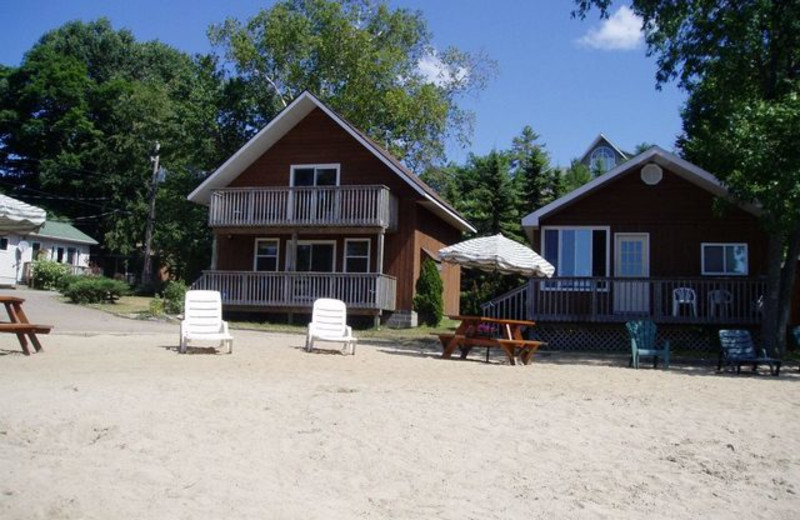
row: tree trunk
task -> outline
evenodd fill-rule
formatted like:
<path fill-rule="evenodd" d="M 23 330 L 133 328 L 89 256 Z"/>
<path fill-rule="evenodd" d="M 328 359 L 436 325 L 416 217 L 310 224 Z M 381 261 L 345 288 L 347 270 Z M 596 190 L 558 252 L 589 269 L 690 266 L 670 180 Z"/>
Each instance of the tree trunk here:
<path fill-rule="evenodd" d="M 767 285 L 763 303 L 761 338 L 762 347 L 768 350 L 771 355 L 779 354 L 777 347 L 779 304 L 781 293 L 781 275 L 783 256 L 783 237 L 781 233 L 771 232 L 768 237 L 767 252 Z"/>
<path fill-rule="evenodd" d="M 781 289 L 776 334 L 777 332 L 776 344 L 778 352 L 782 354 L 786 352 L 786 348 L 787 328 L 790 317 L 792 298 L 798 262 L 798 258 L 800 255 L 800 225 L 798 225 L 788 237 L 788 242 L 787 253 L 781 274 Z"/>

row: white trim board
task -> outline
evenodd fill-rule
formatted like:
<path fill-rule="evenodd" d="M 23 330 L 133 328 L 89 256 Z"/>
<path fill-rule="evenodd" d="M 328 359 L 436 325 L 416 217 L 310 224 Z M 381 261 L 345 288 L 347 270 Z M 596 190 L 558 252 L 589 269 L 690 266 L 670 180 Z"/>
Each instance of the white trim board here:
<path fill-rule="evenodd" d="M 583 162 L 594 148 L 603 141 L 613 150 L 616 152 L 625 160 L 629 159 L 629 156 L 620 149 L 612 142 L 601 132 L 593 141 L 581 157 L 579 162 Z"/>
<path fill-rule="evenodd" d="M 207 206 L 210 202 L 211 192 L 229 185 L 240 174 L 316 108 L 320 109 L 365 148 L 401 178 L 429 203 L 435 214 L 461 231 L 477 232 L 475 228 L 462 217 L 420 186 L 416 181 L 409 178 L 409 174 L 391 161 L 372 143 L 361 135 L 346 121 L 309 92 L 304 91 L 194 190 L 188 195 L 187 200 Z"/>
<path fill-rule="evenodd" d="M 630 160 L 599 176 L 588 183 L 543 207 L 525 216 L 522 220 L 522 226 L 530 238 L 533 230 L 540 228 L 540 219 L 584 197 L 624 174 L 645 164 L 652 162 L 667 169 L 692 183 L 721 198 L 732 201 L 731 195 L 716 177 L 699 167 L 657 146 L 654 146 Z M 758 217 L 761 212 L 759 208 L 751 204 L 743 204 L 735 203 L 744 210 Z"/>

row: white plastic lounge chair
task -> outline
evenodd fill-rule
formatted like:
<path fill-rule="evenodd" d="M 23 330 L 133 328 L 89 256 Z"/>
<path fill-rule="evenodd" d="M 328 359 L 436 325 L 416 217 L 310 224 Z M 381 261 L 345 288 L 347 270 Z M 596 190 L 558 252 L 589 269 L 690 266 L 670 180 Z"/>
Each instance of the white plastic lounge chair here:
<path fill-rule="evenodd" d="M 315 301 L 313 307 L 312 320 L 309 324 L 305 348 L 310 352 L 314 347 L 315 340 L 335 342 L 340 342 L 344 343 L 343 352 L 354 356 L 357 339 L 353 336 L 351 327 L 346 325 L 346 316 L 347 310 L 344 302 L 334 299 L 322 298 Z"/>
<path fill-rule="evenodd" d="M 185 300 L 184 319 L 181 323 L 180 334 L 180 352 L 185 353 L 190 340 L 220 341 L 220 347 L 227 345 L 228 353 L 232 352 L 233 337 L 229 333 L 227 322 L 222 320 L 222 312 L 221 297 L 219 291 L 197 290 L 186 291 Z"/>

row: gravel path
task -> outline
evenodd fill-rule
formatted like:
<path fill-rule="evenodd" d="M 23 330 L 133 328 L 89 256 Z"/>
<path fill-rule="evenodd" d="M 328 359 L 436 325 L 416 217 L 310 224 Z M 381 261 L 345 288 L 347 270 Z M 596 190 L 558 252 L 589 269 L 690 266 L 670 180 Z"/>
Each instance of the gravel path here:
<path fill-rule="evenodd" d="M 123 318 L 101 311 L 59 301 L 59 296 L 57 292 L 32 290 L 25 288 L 19 289 L 1 289 L 0 294 L 7 294 L 21 297 L 27 301 L 22 305 L 30 321 L 34 323 L 53 325 L 54 329 L 51 334 L 87 335 L 108 334 L 157 333 L 169 333 L 174 332 L 177 336 L 179 328 L 177 324 L 157 321 L 138 320 Z M 4 313 L 0 311 L 0 320 L 8 320 Z"/>

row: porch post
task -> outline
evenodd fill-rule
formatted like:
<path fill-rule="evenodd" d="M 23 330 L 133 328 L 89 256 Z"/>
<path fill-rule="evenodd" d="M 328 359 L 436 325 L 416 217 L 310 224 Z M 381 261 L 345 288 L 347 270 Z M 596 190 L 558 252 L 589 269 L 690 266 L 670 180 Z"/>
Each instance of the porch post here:
<path fill-rule="evenodd" d="M 298 234 L 295 230 L 292 235 L 289 245 L 289 249 L 287 261 L 286 271 L 291 272 L 296 271 L 296 265 L 297 243 Z M 286 301 L 290 301 L 290 296 L 292 295 L 293 287 L 295 279 L 290 276 L 285 278 L 286 279 L 285 290 L 285 297 Z M 288 322 L 293 325 L 294 322 L 294 315 L 291 311 L 288 315 Z M 294 304 L 293 300 L 291 304 Z"/>
<path fill-rule="evenodd" d="M 217 249 L 218 245 L 217 235 L 213 233 L 212 246 L 212 252 L 210 270 L 217 270 L 218 253 Z"/>
<path fill-rule="evenodd" d="M 384 265 L 383 267 L 384 259 L 385 237 L 385 228 L 382 227 L 378 235 L 378 249 L 376 261 L 376 271 L 379 276 L 376 281 L 376 290 L 375 294 L 376 302 L 376 306 L 378 306 L 382 300 L 381 297 L 381 289 L 382 285 L 379 277 L 383 274 Z M 378 307 L 378 313 L 374 319 L 374 326 L 376 329 L 380 328 L 380 323 L 383 310 L 382 308 Z"/>
<path fill-rule="evenodd" d="M 297 240 L 298 236 L 297 232 L 293 232 L 290 243 L 289 248 L 287 271 L 296 271 L 296 264 L 297 244 Z"/>
<path fill-rule="evenodd" d="M 382 228 L 378 236 L 378 254 L 376 262 L 376 272 L 379 274 L 383 274 L 384 252 L 384 246 L 385 230 Z"/>

